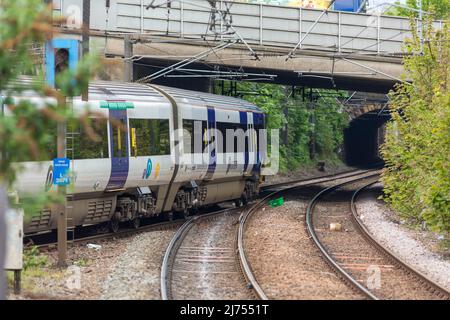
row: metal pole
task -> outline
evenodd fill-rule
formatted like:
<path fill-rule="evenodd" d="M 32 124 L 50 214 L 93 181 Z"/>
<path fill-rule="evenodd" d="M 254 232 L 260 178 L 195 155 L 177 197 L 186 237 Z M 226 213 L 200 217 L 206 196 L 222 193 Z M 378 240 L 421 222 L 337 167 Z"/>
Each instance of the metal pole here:
<path fill-rule="evenodd" d="M 59 210 L 58 211 L 57 233 L 58 261 L 58 267 L 63 268 L 67 266 L 67 215 L 66 204 L 67 206 L 66 193 L 67 191 L 66 186 L 58 186 L 57 188 L 58 194 L 64 198 L 64 202 L 58 206 Z M 57 158 L 66 158 L 66 122 L 64 121 L 58 123 L 57 128 Z M 65 101 L 61 107 L 65 109 L 67 107 Z"/>
<path fill-rule="evenodd" d="M 131 35 L 125 35 L 124 38 L 124 55 L 125 59 L 124 72 L 124 81 L 127 82 L 132 82 L 133 80 L 133 62 L 131 58 L 132 58 L 133 54 L 133 44 L 131 40 Z"/>
<path fill-rule="evenodd" d="M 261 3 L 259 6 L 259 44 L 262 45 L 263 45 L 263 6 Z"/>
<path fill-rule="evenodd" d="M 316 155 L 315 126 L 315 111 L 313 99 L 313 92 L 311 87 L 309 90 L 309 109 L 311 113 L 310 116 L 310 123 L 312 128 L 310 138 L 310 159 L 313 160 L 315 159 Z"/>
<path fill-rule="evenodd" d="M 380 54 L 380 39 L 381 41 L 380 37 L 381 21 L 381 15 L 378 15 L 377 20 L 377 54 Z"/>
<path fill-rule="evenodd" d="M 338 12 L 338 52 L 341 52 L 341 12 Z"/>
<path fill-rule="evenodd" d="M 302 43 L 309 34 L 319 22 L 324 15 L 328 13 L 329 8 L 333 5 L 336 0 L 332 0 L 326 9 L 325 8 L 316 20 L 310 27 L 305 34 L 292 50 L 289 53 L 286 59 L 286 61 L 293 57 L 294 54 L 298 47 L 301 46 Z"/>
<path fill-rule="evenodd" d="M 140 32 L 142 35 L 144 28 L 144 5 L 143 0 L 141 0 L 140 3 Z"/>
<path fill-rule="evenodd" d="M 14 292 L 16 295 L 20 294 L 21 290 L 21 270 L 14 270 Z"/>
<path fill-rule="evenodd" d="M 90 27 L 90 0 L 83 0 L 83 10 L 82 43 L 82 48 L 83 56 L 87 55 L 89 53 L 90 39 L 89 33 Z M 88 101 L 89 97 L 88 96 L 89 90 L 87 87 L 86 90 L 83 90 L 82 95 L 82 100 L 84 101 Z"/>

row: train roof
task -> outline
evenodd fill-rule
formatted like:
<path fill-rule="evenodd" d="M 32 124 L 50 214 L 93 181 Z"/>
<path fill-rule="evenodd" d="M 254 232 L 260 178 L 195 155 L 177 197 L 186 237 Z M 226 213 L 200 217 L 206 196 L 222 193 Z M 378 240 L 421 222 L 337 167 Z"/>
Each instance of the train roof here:
<path fill-rule="evenodd" d="M 91 81 L 89 85 L 89 100 L 123 100 L 132 102 L 141 101 L 158 102 L 156 101 L 167 102 L 167 98 L 161 93 L 161 91 L 172 98 L 178 103 L 206 106 L 239 111 L 248 111 L 262 113 L 263 111 L 255 105 L 245 100 L 232 97 L 194 91 L 158 85 L 138 83 L 130 83 L 111 81 Z M 16 84 L 25 88 L 30 88 L 32 83 L 37 78 L 27 77 L 21 77 Z M 22 94 L 29 97 L 34 95 L 32 91 L 26 91 Z"/>

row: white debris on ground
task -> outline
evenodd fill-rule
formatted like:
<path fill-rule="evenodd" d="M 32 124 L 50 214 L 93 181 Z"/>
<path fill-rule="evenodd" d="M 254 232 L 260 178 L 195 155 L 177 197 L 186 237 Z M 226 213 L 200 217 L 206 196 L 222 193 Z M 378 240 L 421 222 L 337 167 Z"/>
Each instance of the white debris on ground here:
<path fill-rule="evenodd" d="M 361 219 L 378 242 L 398 256 L 404 261 L 414 267 L 419 271 L 438 283 L 443 287 L 450 291 L 450 262 L 439 255 L 431 251 L 426 241 L 427 241 L 425 232 L 421 231 L 423 233 L 422 237 L 417 237 L 417 231 L 410 230 L 405 226 L 394 223 L 389 217 L 390 211 L 381 200 L 376 199 L 376 194 L 372 192 L 363 192 L 356 202 L 356 206 Z"/>

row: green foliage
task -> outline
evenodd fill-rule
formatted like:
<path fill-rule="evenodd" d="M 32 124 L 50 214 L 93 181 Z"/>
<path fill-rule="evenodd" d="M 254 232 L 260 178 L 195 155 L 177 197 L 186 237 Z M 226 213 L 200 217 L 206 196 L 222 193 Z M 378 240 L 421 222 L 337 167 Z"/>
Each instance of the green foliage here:
<path fill-rule="evenodd" d="M 80 259 L 75 260 L 73 264 L 76 266 L 81 267 L 85 267 L 87 266 L 89 262 L 88 259 L 84 258 L 80 258 Z"/>
<path fill-rule="evenodd" d="M 0 91 L 4 98 L 0 103 L 0 167 L 0 183 L 8 185 L 12 190 L 17 173 L 23 169 L 21 162 L 47 160 L 53 158 L 56 154 L 56 128 L 58 124 L 66 121 L 70 115 L 65 99 L 78 95 L 87 88 L 88 80 L 96 69 L 97 61 L 94 54 L 81 59 L 76 70 L 67 70 L 58 75 L 56 80 L 59 90 L 46 86 L 42 76 L 43 71 L 39 65 L 38 76 L 32 83 L 22 84 L 18 80 L 21 75 L 36 74 L 36 62 L 30 52 L 32 45 L 43 47 L 45 41 L 49 40 L 53 34 L 52 17 L 52 10 L 40 0 L 3 0 L 0 5 Z M 56 194 L 43 193 L 24 198 L 20 204 L 25 210 L 26 215 L 35 212 L 36 207 L 42 207 L 44 203 L 49 203 L 61 200 Z M 30 100 L 23 99 L 18 102 L 11 98 L 25 90 L 32 90 L 48 101 L 45 106 L 39 106 Z"/>
<path fill-rule="evenodd" d="M 341 106 L 335 102 L 335 98 L 328 97 L 324 97 L 317 102 L 314 112 L 315 118 L 315 134 L 316 146 L 319 157 L 324 160 L 337 160 L 342 143 L 344 138 L 343 134 L 344 130 L 348 123 L 348 115 L 341 110 Z"/>
<path fill-rule="evenodd" d="M 26 270 L 32 268 L 40 268 L 44 267 L 48 265 L 48 260 L 46 256 L 41 255 L 37 246 L 32 246 L 24 249 L 23 258 L 24 270 Z"/>
<path fill-rule="evenodd" d="M 422 0 L 422 10 L 426 12 L 434 13 L 434 18 L 445 20 L 449 18 L 450 10 L 450 1 L 446 0 Z M 418 17 L 418 12 L 413 11 L 406 8 L 392 6 L 385 14 L 389 15 L 410 17 L 411 16 Z M 402 3 L 398 1 L 395 4 L 419 10 L 419 0 L 406 0 L 406 3 Z"/>
<path fill-rule="evenodd" d="M 420 54 L 421 46 L 417 33 L 405 46 L 406 55 L 404 59 L 405 77 L 411 81 L 413 85 L 404 83 L 399 85 L 390 93 L 392 121 L 388 124 L 385 144 L 382 147 L 382 155 L 387 165 L 383 172 L 382 179 L 384 186 L 384 198 L 398 212 L 405 217 L 418 222 L 425 221 L 431 229 L 449 235 L 450 229 L 450 105 L 449 78 L 449 47 L 450 41 L 448 24 L 441 31 L 433 30 L 431 17 L 424 24 L 424 37 L 423 54 Z"/>
<path fill-rule="evenodd" d="M 338 153 L 343 141 L 343 130 L 347 125 L 348 115 L 341 110 L 341 106 L 336 101 L 334 97 L 327 96 L 328 93 L 336 94 L 335 90 L 314 90 L 314 95 L 318 96 L 317 100 L 313 102 L 305 101 L 297 94 L 293 99 L 291 87 L 271 84 L 243 82 L 238 82 L 237 87 L 237 93 L 242 97 L 263 109 L 266 114 L 266 124 L 268 129 L 280 129 L 280 168 L 282 172 L 295 170 L 301 166 L 310 166 L 317 159 L 326 160 L 333 162 L 338 161 Z M 313 138 L 315 142 L 316 158 L 311 160 L 310 145 Z M 283 137 L 287 128 L 287 142 Z M 222 94 L 219 89 L 216 93 Z"/>

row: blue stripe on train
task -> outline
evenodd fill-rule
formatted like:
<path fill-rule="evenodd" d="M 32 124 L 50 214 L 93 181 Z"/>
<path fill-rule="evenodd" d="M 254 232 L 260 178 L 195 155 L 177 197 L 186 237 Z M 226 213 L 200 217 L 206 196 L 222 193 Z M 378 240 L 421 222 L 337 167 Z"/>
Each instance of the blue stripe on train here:
<path fill-rule="evenodd" d="M 211 147 L 213 148 L 209 150 L 209 162 L 206 176 L 204 177 L 207 179 L 211 179 L 216 169 L 216 147 L 215 149 L 216 142 L 214 142 L 214 143 Z M 209 107 L 207 108 L 208 128 L 209 128 L 208 132 L 211 136 L 211 132 L 214 136 L 215 134 L 215 130 L 216 126 L 215 119 L 215 112 L 214 108 Z M 211 141 L 210 137 L 208 137 L 210 142 Z"/>
<path fill-rule="evenodd" d="M 260 129 L 264 127 L 264 114 L 258 113 L 253 113 L 253 117 L 254 127 L 256 131 L 257 139 L 258 142 L 259 140 L 259 131 L 256 129 Z M 256 149 L 257 147 L 256 154 L 256 166 L 254 166 L 254 171 L 259 172 L 260 172 L 261 168 L 261 153 L 259 149 L 259 147 L 257 144 Z M 261 144 L 260 142 L 259 145 Z"/>
<path fill-rule="evenodd" d="M 247 112 L 241 111 L 239 111 L 240 120 L 240 124 L 243 125 L 244 125 L 244 132 L 246 133 L 248 125 L 247 125 L 248 123 Z M 249 161 L 248 146 L 245 146 L 244 153 L 244 172 L 246 172 L 248 165 Z"/>
<path fill-rule="evenodd" d="M 114 131 L 114 125 L 112 124 L 113 120 L 117 121 L 122 120 L 127 124 L 127 114 L 126 110 L 119 110 L 109 109 L 110 131 L 109 136 L 110 134 L 111 165 L 111 169 L 110 178 L 105 190 L 118 189 L 123 188 L 126 182 L 128 175 L 129 170 L 128 145 L 128 138 L 125 134 L 125 141 L 122 142 L 122 144 L 125 148 L 120 155 L 114 154 L 114 141 L 113 137 Z"/>

